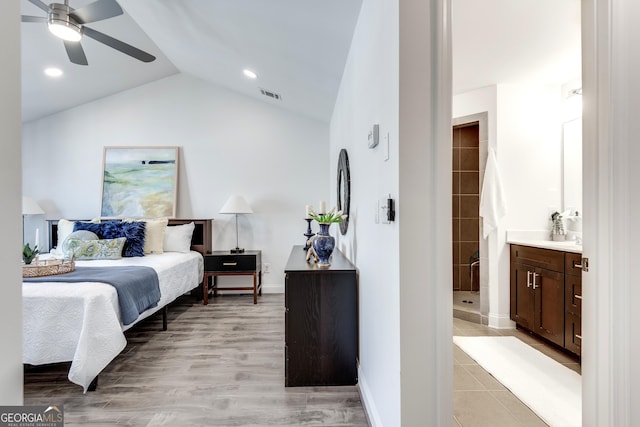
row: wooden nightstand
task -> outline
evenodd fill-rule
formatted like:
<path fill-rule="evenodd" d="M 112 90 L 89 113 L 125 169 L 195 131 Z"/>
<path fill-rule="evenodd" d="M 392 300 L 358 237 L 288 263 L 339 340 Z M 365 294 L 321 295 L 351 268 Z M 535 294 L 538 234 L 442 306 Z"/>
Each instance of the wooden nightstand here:
<path fill-rule="evenodd" d="M 253 276 L 253 287 L 227 287 L 219 289 L 221 290 L 244 290 L 253 291 L 253 298 L 254 304 L 257 304 L 257 296 L 261 294 L 262 289 L 261 270 L 261 250 L 253 251 L 248 250 L 243 253 L 231 253 L 228 251 L 214 251 L 210 254 L 204 255 L 203 301 L 206 306 L 208 303 L 209 278 L 213 277 L 212 288 L 215 296 L 217 296 L 217 276 L 230 276 L 249 275 Z"/>

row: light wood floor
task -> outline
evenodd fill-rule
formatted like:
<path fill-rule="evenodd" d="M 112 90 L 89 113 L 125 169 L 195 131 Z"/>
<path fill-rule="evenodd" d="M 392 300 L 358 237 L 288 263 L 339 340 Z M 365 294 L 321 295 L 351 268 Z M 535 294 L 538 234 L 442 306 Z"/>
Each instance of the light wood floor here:
<path fill-rule="evenodd" d="M 152 316 L 127 333 L 128 347 L 101 373 L 97 391 L 83 394 L 82 388 L 67 381 L 68 364 L 30 368 L 25 370 L 24 405 L 64 404 L 65 425 L 188 426 L 306 426 L 310 425 L 353 426 L 368 426 L 356 386 L 284 388 L 284 295 L 262 295 L 257 305 L 252 304 L 251 296 L 225 296 L 212 299 L 207 307 L 197 303 L 191 297 L 182 297 L 169 308 L 169 330 L 161 332 L 161 316 Z"/>

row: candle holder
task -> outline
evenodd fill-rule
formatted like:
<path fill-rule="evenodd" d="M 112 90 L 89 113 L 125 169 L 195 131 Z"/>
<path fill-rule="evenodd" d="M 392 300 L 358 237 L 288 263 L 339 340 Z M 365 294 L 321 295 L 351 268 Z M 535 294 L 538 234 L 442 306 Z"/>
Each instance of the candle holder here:
<path fill-rule="evenodd" d="M 312 232 L 311 225 L 312 218 L 304 218 L 307 223 L 307 229 L 305 234 L 303 235 L 306 237 L 304 249 L 306 252 L 310 247 L 311 246 L 309 240 L 311 237 L 315 235 L 316 234 Z"/>

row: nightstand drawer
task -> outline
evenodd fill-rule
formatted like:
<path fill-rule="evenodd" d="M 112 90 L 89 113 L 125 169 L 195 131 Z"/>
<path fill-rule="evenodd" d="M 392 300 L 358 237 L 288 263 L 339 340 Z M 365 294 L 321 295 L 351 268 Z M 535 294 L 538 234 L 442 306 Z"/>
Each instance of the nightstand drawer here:
<path fill-rule="evenodd" d="M 255 254 L 227 254 L 223 255 L 209 255 L 205 256 L 205 271 L 214 272 L 228 272 L 251 271 L 258 271 L 258 266 L 260 262 L 260 257 Z"/>

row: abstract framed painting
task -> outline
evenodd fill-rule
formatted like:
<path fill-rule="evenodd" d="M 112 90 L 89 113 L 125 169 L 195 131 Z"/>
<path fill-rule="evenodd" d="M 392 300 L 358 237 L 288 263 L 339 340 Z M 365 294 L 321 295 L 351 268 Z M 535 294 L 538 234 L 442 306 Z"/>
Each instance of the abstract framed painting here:
<path fill-rule="evenodd" d="M 175 218 L 176 214 L 177 187 L 179 147 L 140 147 L 108 146 L 104 148 L 101 217 L 164 217 Z"/>

